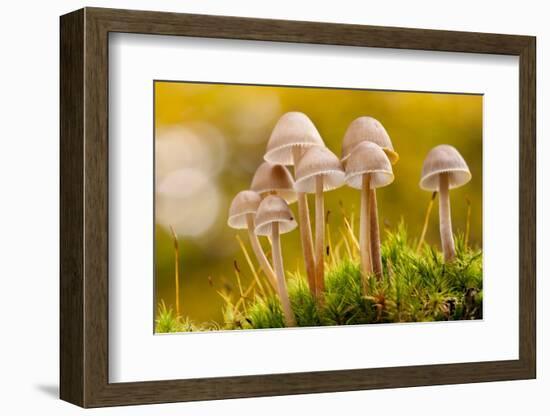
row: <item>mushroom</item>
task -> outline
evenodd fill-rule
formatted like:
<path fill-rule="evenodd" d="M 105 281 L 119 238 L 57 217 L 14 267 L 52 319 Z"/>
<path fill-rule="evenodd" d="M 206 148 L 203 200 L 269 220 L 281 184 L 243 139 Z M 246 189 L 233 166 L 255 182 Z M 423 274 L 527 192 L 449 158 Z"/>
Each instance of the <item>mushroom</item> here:
<path fill-rule="evenodd" d="M 380 248 L 378 247 L 373 250 L 369 250 L 369 241 L 370 215 L 369 202 L 370 190 L 389 185 L 394 179 L 393 173 L 390 161 L 381 147 L 371 142 L 365 141 L 356 146 L 346 162 L 346 172 L 345 181 L 351 188 L 361 189 L 360 235 L 360 241 L 361 263 L 364 281 L 366 283 L 366 277 L 372 272 L 372 262 L 381 262 L 381 259 L 376 259 L 371 262 L 371 253 L 374 252 L 380 254 Z M 371 244 L 379 244 L 379 242 L 371 242 Z"/>
<path fill-rule="evenodd" d="M 264 159 L 269 162 L 276 164 L 295 166 L 306 149 L 312 146 L 324 146 L 324 142 L 312 121 L 304 114 L 300 112 L 288 112 L 283 115 L 276 124 L 269 139 Z M 311 291 L 315 294 L 315 261 L 313 251 L 313 246 L 308 204 L 306 194 L 299 192 L 297 194 L 300 234 L 302 247 L 309 286 Z"/>
<path fill-rule="evenodd" d="M 296 201 L 296 192 L 294 188 L 294 181 L 291 174 L 285 166 L 264 161 L 257 169 L 251 182 L 250 189 L 258 193 L 262 196 L 265 196 L 272 193 L 280 196 L 289 204 L 290 204 Z"/>
<path fill-rule="evenodd" d="M 238 193 L 234 198 L 229 208 L 228 225 L 233 228 L 238 229 L 247 229 L 251 245 L 255 255 L 264 273 L 270 282 L 276 292 L 278 287 L 274 271 L 266 257 L 255 232 L 255 216 L 262 199 L 259 194 L 250 190 L 246 190 Z"/>
<path fill-rule="evenodd" d="M 360 143 L 364 141 L 372 142 L 380 146 L 384 151 L 388 157 L 392 165 L 395 165 L 399 159 L 399 155 L 395 152 L 390 138 L 387 132 L 381 123 L 377 120 L 368 116 L 362 116 L 351 122 L 347 129 L 343 139 L 342 148 L 342 162 L 345 162 L 350 156 L 355 147 Z"/>
<path fill-rule="evenodd" d="M 321 297 L 324 290 L 324 253 L 325 249 L 324 234 L 325 229 L 324 218 L 324 201 L 323 192 L 337 188 L 343 185 L 345 173 L 339 160 L 327 147 L 314 146 L 309 148 L 301 158 L 296 166 L 296 178 L 295 189 L 299 192 L 315 194 L 315 235 L 316 239 L 315 243 L 316 279 L 316 297 Z"/>
<path fill-rule="evenodd" d="M 392 165 L 396 164 L 399 159 L 399 155 L 395 152 L 390 138 L 387 132 L 381 123 L 372 117 L 363 116 L 354 120 L 348 127 L 343 139 L 342 148 L 342 161 L 345 165 L 345 162 L 358 144 L 364 141 L 368 141 L 379 145 L 384 151 L 388 157 Z M 381 255 L 377 251 L 380 247 L 380 236 L 377 210 L 377 203 L 376 190 L 372 188 L 369 196 L 370 226 L 370 234 L 373 265 L 373 269 L 376 276 L 382 277 L 382 268 Z"/>
<path fill-rule="evenodd" d="M 255 222 L 256 224 L 255 233 L 259 235 L 271 236 L 272 242 L 272 261 L 274 266 L 278 287 L 278 291 L 281 301 L 286 326 L 296 326 L 295 317 L 291 307 L 286 284 L 280 241 L 280 234 L 289 232 L 296 228 L 297 224 L 289 207 L 285 200 L 278 196 L 272 195 L 268 195 L 260 204 L 256 213 Z"/>
<path fill-rule="evenodd" d="M 423 190 L 439 192 L 439 210 L 440 232 L 441 244 L 445 262 L 453 261 L 455 255 L 455 247 L 452 229 L 451 212 L 449 194 L 450 189 L 457 188 L 469 182 L 471 178 L 471 173 L 465 161 L 457 149 L 452 146 L 444 144 L 445 145 L 439 145 L 430 150 L 425 159 L 422 169 L 420 186 Z"/>

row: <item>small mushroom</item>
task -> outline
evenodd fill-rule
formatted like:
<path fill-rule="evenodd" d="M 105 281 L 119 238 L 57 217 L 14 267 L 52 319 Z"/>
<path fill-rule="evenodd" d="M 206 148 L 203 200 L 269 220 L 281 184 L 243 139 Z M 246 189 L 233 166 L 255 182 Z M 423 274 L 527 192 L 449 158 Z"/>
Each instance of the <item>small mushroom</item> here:
<path fill-rule="evenodd" d="M 251 182 L 250 189 L 258 193 L 262 196 L 265 196 L 269 194 L 275 194 L 280 196 L 289 204 L 290 204 L 296 201 L 296 192 L 294 188 L 294 181 L 291 174 L 285 166 L 264 161 L 257 169 Z"/>
<path fill-rule="evenodd" d="M 342 162 L 345 162 L 350 156 L 356 146 L 360 143 L 364 141 L 372 142 L 380 146 L 384 151 L 388 157 L 392 165 L 395 165 L 399 159 L 399 155 L 395 152 L 390 138 L 387 132 L 381 123 L 377 120 L 368 116 L 362 116 L 351 122 L 347 129 L 342 142 Z"/>
<path fill-rule="evenodd" d="M 296 179 L 295 188 L 298 192 L 311 193 L 315 193 L 315 233 L 316 239 L 315 243 L 316 277 L 316 296 L 320 298 L 324 290 L 324 258 L 325 244 L 324 201 L 323 192 L 337 188 L 343 185 L 345 173 L 339 160 L 327 147 L 314 146 L 308 149 L 304 154 L 296 166 Z"/>
<path fill-rule="evenodd" d="M 317 146 L 324 146 L 324 142 L 312 121 L 304 114 L 300 112 L 287 112 L 277 122 L 268 141 L 266 152 L 264 156 L 265 160 L 274 164 L 286 165 L 295 167 L 304 152 L 308 147 Z M 313 244 L 307 197 L 305 193 L 299 192 L 297 194 L 300 234 L 308 283 L 311 291 L 315 293 L 315 261 L 313 251 Z"/>
<path fill-rule="evenodd" d="M 356 146 L 346 162 L 346 172 L 345 181 L 351 188 L 361 189 L 360 235 L 360 246 L 362 270 L 364 279 L 372 272 L 372 262 L 371 258 L 372 252 L 380 253 L 380 247 L 375 250 L 370 250 L 369 243 L 370 214 L 369 203 L 370 190 L 389 185 L 394 179 L 393 173 L 390 161 L 384 151 L 377 145 L 371 142 L 365 141 Z M 382 261 L 378 259 L 373 261 Z"/>
<path fill-rule="evenodd" d="M 377 120 L 368 116 L 363 116 L 354 120 L 348 127 L 343 139 L 342 148 L 342 161 L 345 166 L 345 162 L 358 144 L 364 141 L 368 141 L 379 145 L 384 151 L 388 157 L 392 165 L 395 165 L 399 159 L 399 155 L 395 152 L 389 135 L 382 124 Z M 377 212 L 377 198 L 375 189 L 371 189 L 369 198 L 370 224 L 370 233 L 372 256 L 374 262 L 373 267 L 374 272 L 378 277 L 382 277 L 382 266 L 380 253 L 376 252 L 380 246 L 380 236 Z"/>
<path fill-rule="evenodd" d="M 455 254 L 455 248 L 452 227 L 450 202 L 449 193 L 450 189 L 457 188 L 469 182 L 471 178 L 471 173 L 465 161 L 457 149 L 452 146 L 444 144 L 445 145 L 439 145 L 430 150 L 424 161 L 422 169 L 420 185 L 421 189 L 429 191 L 439 191 L 439 210 L 440 232 L 441 244 L 445 262 L 453 261 Z"/>
<path fill-rule="evenodd" d="M 280 196 L 270 195 L 263 199 L 258 208 L 255 219 L 256 226 L 255 233 L 259 235 L 271 236 L 272 242 L 272 259 L 278 286 L 278 291 L 281 301 L 286 326 L 296 326 L 295 317 L 291 307 L 287 289 L 281 250 L 280 235 L 291 231 L 298 226 L 287 203 Z"/>
<path fill-rule="evenodd" d="M 278 291 L 278 286 L 274 271 L 266 257 L 258 239 L 257 235 L 254 231 L 255 227 L 255 216 L 262 199 L 259 194 L 250 190 L 246 190 L 238 193 L 234 198 L 229 208 L 228 225 L 233 228 L 238 229 L 247 229 L 251 245 L 255 255 L 264 273 L 270 282 L 274 290 Z"/>

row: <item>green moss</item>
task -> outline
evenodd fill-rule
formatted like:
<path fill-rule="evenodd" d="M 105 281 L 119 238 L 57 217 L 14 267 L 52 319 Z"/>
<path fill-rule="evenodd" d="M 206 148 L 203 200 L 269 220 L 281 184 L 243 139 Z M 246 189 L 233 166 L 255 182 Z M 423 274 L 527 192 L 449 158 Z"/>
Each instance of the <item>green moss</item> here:
<path fill-rule="evenodd" d="M 345 248 L 326 259 L 325 291 L 321 300 L 317 300 L 311 295 L 305 277 L 298 272 L 289 275 L 288 280 L 289 295 L 298 326 L 302 327 L 407 322 L 423 322 L 449 320 L 480 319 L 482 315 L 483 292 L 482 283 L 482 250 L 466 246 L 463 236 L 456 235 L 456 260 L 447 264 L 443 263 L 441 252 L 426 244 L 420 252 L 415 251 L 416 242 L 409 240 L 405 226 L 401 223 L 395 231 L 386 233 L 382 247 L 383 278 L 368 277 L 364 294 L 359 262 L 351 250 Z M 284 321 L 278 298 L 272 294 L 264 296 L 256 292 L 249 299 L 235 299 L 229 294 L 222 294 L 225 303 L 223 326 L 215 323 L 198 325 L 178 319 L 163 304 L 159 305 L 158 318 L 156 324 L 157 332 L 175 332 L 220 329 L 232 330 L 237 329 L 284 328 Z M 353 244 L 351 240 L 339 246 L 348 247 Z"/>

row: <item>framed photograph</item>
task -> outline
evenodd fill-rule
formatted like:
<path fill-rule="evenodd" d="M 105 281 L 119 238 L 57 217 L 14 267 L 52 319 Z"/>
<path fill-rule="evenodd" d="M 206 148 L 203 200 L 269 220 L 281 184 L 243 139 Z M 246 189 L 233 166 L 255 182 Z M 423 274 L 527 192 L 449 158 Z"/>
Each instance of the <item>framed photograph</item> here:
<path fill-rule="evenodd" d="M 526 379 L 536 378 L 535 283 L 536 258 L 535 37 L 90 8 L 61 16 L 61 352 L 61 399 L 85 407 L 92 407 Z"/>

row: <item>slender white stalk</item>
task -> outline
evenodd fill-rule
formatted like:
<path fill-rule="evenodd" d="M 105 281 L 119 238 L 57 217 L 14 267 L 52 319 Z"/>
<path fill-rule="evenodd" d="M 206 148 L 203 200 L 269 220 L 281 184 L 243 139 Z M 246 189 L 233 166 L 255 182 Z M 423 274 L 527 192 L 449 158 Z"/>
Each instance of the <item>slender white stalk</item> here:
<path fill-rule="evenodd" d="M 449 193 L 448 173 L 443 173 L 439 175 L 439 210 L 440 230 L 441 244 L 445 262 L 449 262 L 453 260 L 455 256 L 455 248 L 452 227 L 450 202 Z"/>
<path fill-rule="evenodd" d="M 309 213 L 308 203 L 306 194 L 301 192 L 297 192 L 297 198 L 299 222 L 299 227 L 303 254 L 308 282 L 311 293 L 315 295 L 316 291 L 315 264 L 315 260 L 313 252 L 313 241 Z M 298 147 L 294 147 L 293 152 L 293 156 L 294 170 L 300 158 L 302 152 Z"/>
<path fill-rule="evenodd" d="M 273 246 L 272 251 L 273 261 L 276 277 L 277 275 L 278 290 L 280 297 L 286 326 L 295 326 L 296 324 L 294 314 L 291 307 L 286 284 L 281 250 L 279 230 L 279 224 L 275 221 L 272 225 L 272 244 Z"/>
<path fill-rule="evenodd" d="M 366 284 L 367 278 L 372 272 L 372 268 L 369 243 L 369 233 L 370 223 L 369 206 L 370 174 L 364 174 L 362 178 L 360 225 L 360 246 L 361 264 L 364 288 L 366 291 Z"/>
<path fill-rule="evenodd" d="M 381 279 L 383 274 L 383 269 L 381 255 L 379 226 L 377 204 L 376 191 L 374 188 L 370 190 L 370 195 L 369 202 L 370 206 L 369 210 L 370 218 L 370 238 L 372 262 L 373 271 L 377 279 Z"/>
<path fill-rule="evenodd" d="M 317 298 L 321 298 L 323 296 L 324 288 L 324 261 L 325 239 L 324 208 L 323 183 L 323 175 L 317 175 L 316 180 L 315 207 L 315 229 L 316 244 L 315 248 L 316 272 L 316 294 Z"/>
<path fill-rule="evenodd" d="M 254 231 L 254 214 L 250 213 L 246 215 L 247 224 L 247 228 L 250 241 L 253 250 L 257 260 L 259 263 L 264 273 L 275 291 L 278 291 L 278 287 L 276 277 L 273 269 L 269 263 L 261 246 L 258 237 Z"/>

